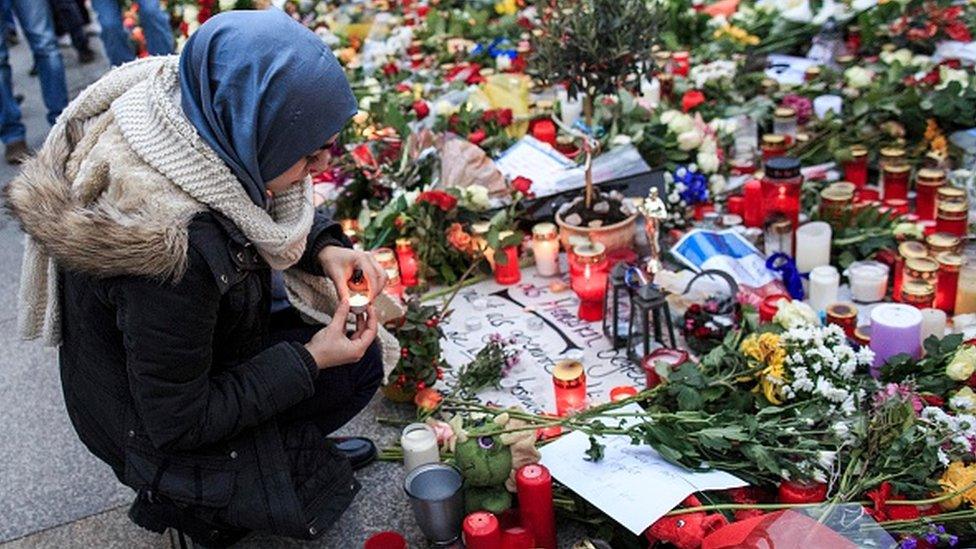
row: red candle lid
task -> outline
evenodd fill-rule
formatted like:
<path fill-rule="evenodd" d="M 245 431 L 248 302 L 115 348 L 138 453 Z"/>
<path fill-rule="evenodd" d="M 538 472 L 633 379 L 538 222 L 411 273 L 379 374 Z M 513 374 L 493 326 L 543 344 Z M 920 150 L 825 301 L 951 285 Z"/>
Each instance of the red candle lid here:
<path fill-rule="evenodd" d="M 547 468 L 540 464 L 529 464 L 520 469 L 517 474 L 518 480 L 525 481 L 530 481 L 534 484 L 542 484 L 551 481 L 551 476 Z"/>
<path fill-rule="evenodd" d="M 465 518 L 463 526 L 464 533 L 468 536 L 483 536 L 498 530 L 500 526 L 497 517 L 491 512 L 475 512 L 470 514 Z"/>
<path fill-rule="evenodd" d="M 610 398 L 612 402 L 623 400 L 630 397 L 636 396 L 638 392 L 636 388 L 632 386 L 618 386 L 611 389 L 610 394 Z"/>
<path fill-rule="evenodd" d="M 375 534 L 367 539 L 362 549 L 408 549 L 408 545 L 406 539 L 397 532 L 391 531 L 386 531 Z"/>

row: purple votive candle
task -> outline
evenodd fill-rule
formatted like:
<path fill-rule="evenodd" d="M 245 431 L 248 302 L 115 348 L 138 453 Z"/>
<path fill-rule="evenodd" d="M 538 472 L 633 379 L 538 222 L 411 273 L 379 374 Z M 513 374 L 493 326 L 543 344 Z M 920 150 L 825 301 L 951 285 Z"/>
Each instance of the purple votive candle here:
<path fill-rule="evenodd" d="M 871 334 L 870 347 L 875 354 L 875 358 L 871 371 L 872 376 L 877 378 L 880 372 L 880 368 L 889 358 L 902 353 L 906 353 L 917 359 L 920 357 L 920 343 L 922 316 L 919 310 L 913 306 L 897 303 L 883 303 L 875 307 L 871 313 Z"/>

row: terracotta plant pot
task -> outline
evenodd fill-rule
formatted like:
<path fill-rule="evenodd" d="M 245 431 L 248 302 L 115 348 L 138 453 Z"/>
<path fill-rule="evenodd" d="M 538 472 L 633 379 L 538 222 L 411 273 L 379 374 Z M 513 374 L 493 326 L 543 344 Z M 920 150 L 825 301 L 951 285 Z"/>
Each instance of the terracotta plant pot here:
<path fill-rule="evenodd" d="M 564 250 L 569 250 L 569 237 L 576 235 L 585 236 L 593 242 L 603 244 L 608 254 L 621 249 L 633 249 L 636 236 L 636 221 L 638 214 L 633 214 L 624 220 L 617 223 L 596 228 L 582 227 L 568 225 L 563 219 L 561 213 L 557 213 L 555 217 L 556 224 L 559 226 L 561 243 Z"/>

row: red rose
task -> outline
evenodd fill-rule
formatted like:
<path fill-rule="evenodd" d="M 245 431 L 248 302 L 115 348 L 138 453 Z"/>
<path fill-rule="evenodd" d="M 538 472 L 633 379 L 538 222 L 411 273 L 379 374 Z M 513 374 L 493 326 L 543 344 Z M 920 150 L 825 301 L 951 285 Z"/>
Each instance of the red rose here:
<path fill-rule="evenodd" d="M 702 91 L 696 90 L 688 90 L 683 96 L 681 102 L 683 112 L 688 112 L 705 102 L 705 97 Z"/>
<path fill-rule="evenodd" d="M 941 397 L 937 395 L 933 394 L 923 394 L 919 396 L 927 405 L 932 406 L 941 407 L 945 404 L 945 400 Z"/>
<path fill-rule="evenodd" d="M 513 121 L 513 113 L 512 109 L 497 109 L 496 120 L 499 125 L 503 127 L 507 127 L 511 125 Z"/>
<path fill-rule="evenodd" d="M 397 84 L 395 88 L 398 93 L 404 93 L 411 92 L 412 90 L 411 86 L 405 82 L 401 82 Z"/>
<path fill-rule="evenodd" d="M 482 122 L 486 123 L 490 123 L 496 121 L 498 113 L 498 109 L 488 109 L 482 113 L 481 118 Z"/>
<path fill-rule="evenodd" d="M 426 118 L 430 113 L 430 108 L 428 104 L 422 100 L 418 100 L 413 103 L 413 109 L 417 116 L 418 120 Z"/>
<path fill-rule="evenodd" d="M 948 36 L 954 40 L 965 42 L 970 42 L 972 39 L 970 32 L 966 25 L 961 21 L 956 20 L 945 26 L 945 31 Z"/>
<path fill-rule="evenodd" d="M 532 180 L 528 178 L 522 176 L 518 176 L 512 180 L 511 185 L 514 190 L 520 192 L 525 195 L 528 195 L 532 184 Z"/>
<path fill-rule="evenodd" d="M 467 138 L 469 142 L 478 145 L 484 141 L 487 136 L 486 132 L 482 128 L 470 133 Z"/>
<path fill-rule="evenodd" d="M 457 132 L 457 129 L 461 122 L 460 116 L 455 113 L 449 116 L 448 121 L 448 128 L 452 131 Z"/>
<path fill-rule="evenodd" d="M 394 62 L 390 62 L 383 67 L 383 71 L 384 75 L 388 76 L 392 76 L 398 74 L 399 70 L 397 66 Z"/>
<path fill-rule="evenodd" d="M 424 202 L 432 204 L 445 212 L 449 211 L 457 205 L 457 198 L 450 194 L 443 191 L 433 190 L 435 191 L 427 191 L 420 193 L 417 199 L 418 202 Z"/>

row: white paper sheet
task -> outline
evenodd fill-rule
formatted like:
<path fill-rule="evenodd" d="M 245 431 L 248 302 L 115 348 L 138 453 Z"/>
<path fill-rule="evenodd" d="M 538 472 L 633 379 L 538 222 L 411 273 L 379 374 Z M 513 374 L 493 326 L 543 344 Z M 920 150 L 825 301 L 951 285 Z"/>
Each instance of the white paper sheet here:
<path fill-rule="evenodd" d="M 719 490 L 747 486 L 746 482 L 728 473 L 716 471 L 702 473 L 692 472 L 667 462 L 655 451 L 647 445 L 632 445 L 628 437 L 620 436 L 605 437 L 600 441 L 605 444 L 604 457 L 600 462 L 591 462 L 584 459 L 589 444 L 588 437 L 580 432 L 573 432 L 543 447 L 541 461 L 558 481 L 575 492 L 632 532 L 638 535 L 693 493 L 708 490 Z M 620 409 L 620 411 L 639 412 L 641 408 L 635 404 Z"/>

